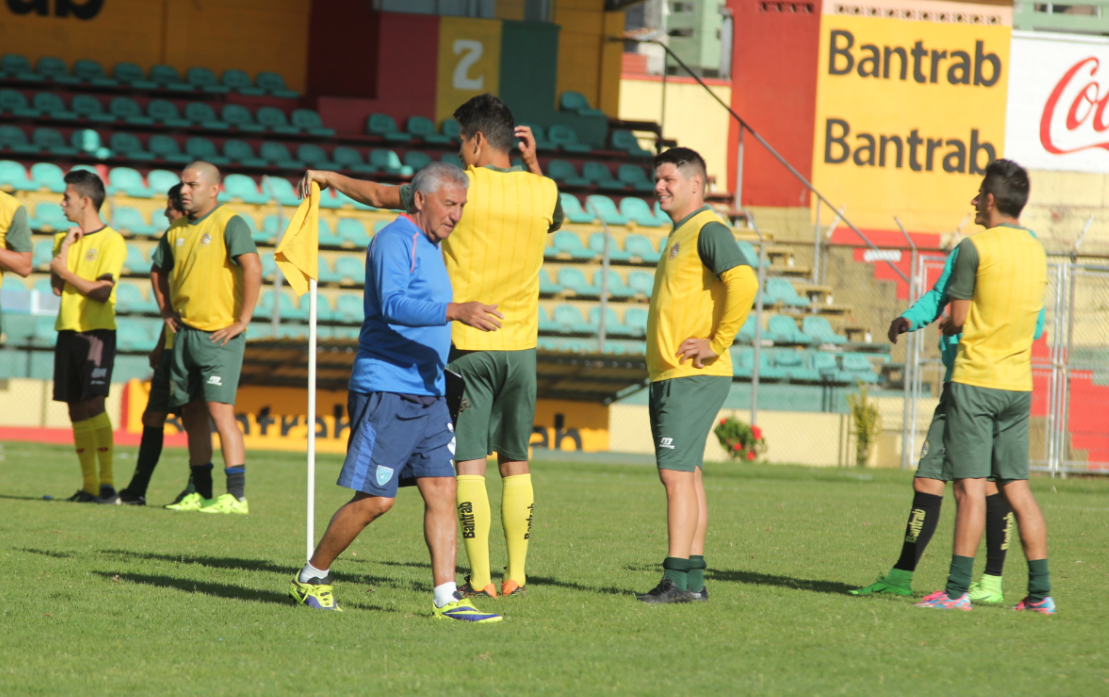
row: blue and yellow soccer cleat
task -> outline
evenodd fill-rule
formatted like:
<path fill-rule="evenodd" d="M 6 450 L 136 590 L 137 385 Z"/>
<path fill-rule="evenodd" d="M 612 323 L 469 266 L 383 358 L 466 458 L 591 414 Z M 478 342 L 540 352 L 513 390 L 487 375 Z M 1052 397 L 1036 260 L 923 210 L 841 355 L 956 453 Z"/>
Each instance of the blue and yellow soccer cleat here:
<path fill-rule="evenodd" d="M 209 505 L 213 503 L 213 499 L 205 499 L 201 497 L 199 493 L 194 492 L 183 497 L 179 502 L 165 506 L 166 509 L 176 511 L 199 511 L 205 505 Z"/>
<path fill-rule="evenodd" d="M 469 599 L 461 598 L 442 607 L 435 607 L 433 603 L 434 616 L 439 619 L 450 619 L 475 623 L 490 623 L 503 621 L 503 616 L 491 613 L 480 612 Z"/>
<path fill-rule="evenodd" d="M 911 586 L 912 572 L 896 569 L 892 569 L 888 575 L 878 575 L 876 582 L 866 587 L 848 591 L 849 595 L 862 596 L 877 594 L 904 596 L 912 596 Z"/>
<path fill-rule="evenodd" d="M 1048 615 L 1056 614 L 1057 610 L 1053 598 L 1049 596 L 1039 601 L 1031 601 L 1027 596 L 1016 606 L 1012 609 L 1019 611 L 1030 611 Z"/>
<path fill-rule="evenodd" d="M 244 498 L 240 500 L 230 493 L 226 493 L 205 504 L 198 510 L 202 513 L 219 514 L 240 514 L 244 515 L 249 514 L 249 508 L 247 500 Z"/>
<path fill-rule="evenodd" d="M 933 609 L 950 610 L 972 611 L 972 607 L 968 592 L 954 599 L 949 598 L 945 591 L 937 591 L 925 597 L 921 602 L 914 604 L 918 607 Z"/>
<path fill-rule="evenodd" d="M 992 575 L 984 574 L 979 581 L 973 583 L 969 586 L 968 593 L 972 603 L 988 605 L 999 605 L 1003 604 L 1004 600 L 1001 581 L 1001 577 Z"/>
<path fill-rule="evenodd" d="M 295 577 L 290 586 L 290 594 L 297 603 L 313 609 L 339 612 L 343 611 L 335 599 L 333 594 L 330 574 L 322 579 L 314 579 L 308 583 L 302 583 Z"/>

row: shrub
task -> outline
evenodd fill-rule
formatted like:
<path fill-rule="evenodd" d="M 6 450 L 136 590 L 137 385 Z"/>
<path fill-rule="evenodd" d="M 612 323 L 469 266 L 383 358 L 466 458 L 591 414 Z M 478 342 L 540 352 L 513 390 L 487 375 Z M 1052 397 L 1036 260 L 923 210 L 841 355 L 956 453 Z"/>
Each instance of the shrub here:
<path fill-rule="evenodd" d="M 714 430 L 715 435 L 731 460 L 748 461 L 757 461 L 767 450 L 767 446 L 761 429 L 756 425 L 749 425 L 734 417 L 728 417 L 720 420 Z"/>

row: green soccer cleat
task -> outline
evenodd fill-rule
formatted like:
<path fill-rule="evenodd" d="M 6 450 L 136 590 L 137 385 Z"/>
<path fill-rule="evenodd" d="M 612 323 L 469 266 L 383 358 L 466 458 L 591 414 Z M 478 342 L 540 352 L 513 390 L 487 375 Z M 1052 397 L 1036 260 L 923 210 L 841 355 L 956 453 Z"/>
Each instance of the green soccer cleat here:
<path fill-rule="evenodd" d="M 460 598 L 439 608 L 433 605 L 434 616 L 438 619 L 450 619 L 473 623 L 490 623 L 503 621 L 503 617 L 493 613 L 486 613 L 479 611 L 469 599 Z"/>
<path fill-rule="evenodd" d="M 903 596 L 912 596 L 911 581 L 912 573 L 898 569 L 892 569 L 888 575 L 879 575 L 875 583 L 863 588 L 848 591 L 849 595 L 862 596 L 881 594 Z"/>
<path fill-rule="evenodd" d="M 214 499 L 204 499 L 199 494 L 194 492 L 185 496 L 177 503 L 166 505 L 165 509 L 176 511 L 199 511 L 203 506 L 212 504 Z"/>
<path fill-rule="evenodd" d="M 244 498 L 240 500 L 230 493 L 226 493 L 205 504 L 198 510 L 202 513 L 219 514 L 240 514 L 245 515 L 249 513 L 248 501 Z"/>
<path fill-rule="evenodd" d="M 1000 605 L 1004 603 L 1001 577 L 984 574 L 979 581 L 971 584 L 968 591 L 969 596 L 972 602 L 977 604 L 992 605 Z"/>
<path fill-rule="evenodd" d="M 303 583 L 294 577 L 290 587 L 290 594 L 297 603 L 313 609 L 328 611 L 343 612 L 342 608 L 337 602 L 333 594 L 330 575 L 322 579 L 315 579 L 308 583 Z"/>

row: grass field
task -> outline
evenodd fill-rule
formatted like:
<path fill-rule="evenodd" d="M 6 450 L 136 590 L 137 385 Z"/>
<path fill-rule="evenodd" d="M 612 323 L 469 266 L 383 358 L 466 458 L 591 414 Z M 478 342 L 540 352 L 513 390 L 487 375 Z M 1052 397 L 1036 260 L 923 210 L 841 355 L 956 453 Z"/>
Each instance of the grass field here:
<path fill-rule="evenodd" d="M 416 491 L 404 490 L 392 512 L 371 526 L 335 566 L 336 592 L 347 613 L 321 613 L 294 606 L 287 595 L 288 580 L 304 561 L 302 454 L 252 453 L 249 459 L 250 517 L 174 514 L 159 508 L 106 507 L 42 501 L 42 495 L 69 496 L 80 481 L 75 457 L 67 447 L 7 443 L 0 466 L 1 553 L 0 690 L 3 694 L 510 694 L 708 695 L 721 694 L 1091 695 L 1109 693 L 1109 603 L 1105 602 L 1109 573 L 1109 480 L 1034 481 L 1048 520 L 1057 617 L 986 608 L 964 613 L 920 610 L 906 598 L 849 598 L 844 591 L 869 582 L 895 560 L 911 494 L 909 477 L 898 472 L 711 464 L 706 477 L 712 515 L 708 548 L 710 603 L 647 607 L 630 596 L 654 587 L 665 550 L 664 498 L 653 467 L 542 462 L 533 467 L 537 499 L 526 596 L 478 604 L 505 614 L 501 624 L 473 626 L 431 620 L 430 575 L 420 530 L 421 506 Z M 954 506 L 949 494 L 942 525 L 916 576 L 918 595 L 941 588 L 946 574 Z M 318 531 L 348 495 L 333 485 L 341 459 L 323 456 L 319 465 Z M 171 500 L 184 478 L 182 451 L 167 451 L 150 491 L 153 504 Z M 1026 583 L 1023 555 L 1014 549 L 1006 573 L 1007 600 L 1017 603 Z M 136 450 L 120 447 L 116 479 L 126 484 Z M 494 569 L 504 565 L 498 519 L 493 530 Z M 489 488 L 495 511 L 501 494 L 495 476 Z"/>

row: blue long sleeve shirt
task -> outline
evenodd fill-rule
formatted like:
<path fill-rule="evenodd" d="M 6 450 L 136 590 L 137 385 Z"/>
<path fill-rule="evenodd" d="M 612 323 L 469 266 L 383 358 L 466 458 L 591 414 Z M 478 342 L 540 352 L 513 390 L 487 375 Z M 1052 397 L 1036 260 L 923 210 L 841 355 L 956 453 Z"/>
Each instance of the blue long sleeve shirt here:
<path fill-rule="evenodd" d="M 925 327 L 940 318 L 951 299 L 947 293 L 955 262 L 958 256 L 958 246 L 948 256 L 941 274 L 932 288 L 900 316 L 910 321 L 909 331 L 916 331 Z M 944 383 L 950 382 L 961 334 L 952 336 L 945 336 L 941 334 L 939 344 L 942 362 L 945 367 Z M 1035 329 L 1034 340 L 1038 340 L 1043 334 L 1046 313 L 1041 309 Z M 1030 229 L 1029 234 L 1035 235 Z"/>
<path fill-rule="evenodd" d="M 439 245 L 434 243 L 408 217 L 402 216 L 378 232 L 367 252 L 364 310 L 365 316 L 359 339 L 359 347 L 350 381 L 350 390 L 364 393 L 383 392 L 440 397 L 445 394 L 444 371 L 451 343 L 451 330 L 446 318 L 447 305 L 453 300 L 453 292 Z"/>

